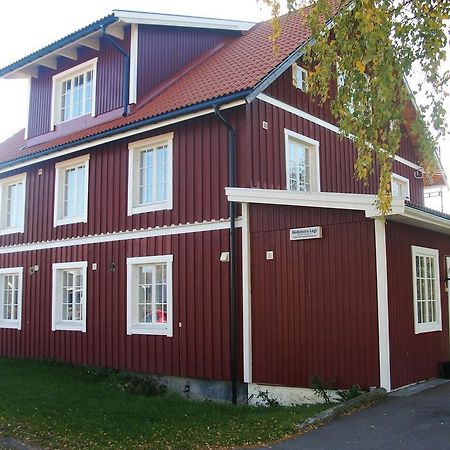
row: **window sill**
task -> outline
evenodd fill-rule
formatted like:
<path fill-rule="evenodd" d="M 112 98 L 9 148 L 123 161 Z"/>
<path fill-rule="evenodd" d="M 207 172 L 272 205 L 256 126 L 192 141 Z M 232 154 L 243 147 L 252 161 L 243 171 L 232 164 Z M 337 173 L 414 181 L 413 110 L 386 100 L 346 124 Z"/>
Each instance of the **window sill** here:
<path fill-rule="evenodd" d="M 158 326 L 153 324 L 148 326 L 144 325 L 134 325 L 127 330 L 127 335 L 157 335 L 169 337 L 173 337 L 173 333 L 169 329 L 168 325 Z"/>
<path fill-rule="evenodd" d="M 21 330 L 21 327 L 19 322 L 17 321 L 11 321 L 3 320 L 5 321 L 0 321 L 0 329 L 12 329 Z"/>
<path fill-rule="evenodd" d="M 73 331 L 86 332 L 86 326 L 84 322 L 77 322 L 73 323 L 67 322 L 59 322 L 55 324 L 54 324 L 52 328 L 52 331 Z"/>
<path fill-rule="evenodd" d="M 158 211 L 163 210 L 172 210 L 173 208 L 172 201 L 163 201 L 165 202 L 152 203 L 147 205 L 137 206 L 132 206 L 128 211 L 128 216 L 150 212 Z"/>
<path fill-rule="evenodd" d="M 6 235 L 20 233 L 24 234 L 24 227 L 22 226 L 23 227 L 11 228 L 5 228 L 0 230 L 0 235 Z"/>
<path fill-rule="evenodd" d="M 62 219 L 57 219 L 55 223 L 54 222 L 54 227 L 56 227 L 64 225 L 79 223 L 87 223 L 87 217 L 83 216 L 78 216 L 80 217 L 74 217 Z"/>
<path fill-rule="evenodd" d="M 415 335 L 420 334 L 434 332 L 441 332 L 442 330 L 442 325 L 440 324 L 428 324 L 424 327 L 423 325 L 419 326 L 415 323 Z"/>

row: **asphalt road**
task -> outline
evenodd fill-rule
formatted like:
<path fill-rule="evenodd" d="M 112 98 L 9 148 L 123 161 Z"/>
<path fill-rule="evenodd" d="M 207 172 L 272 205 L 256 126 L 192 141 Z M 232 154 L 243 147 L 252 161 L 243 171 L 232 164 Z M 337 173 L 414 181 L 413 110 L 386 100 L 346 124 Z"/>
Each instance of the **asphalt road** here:
<path fill-rule="evenodd" d="M 407 397 L 389 397 L 375 405 L 347 416 L 341 416 L 329 424 L 287 441 L 269 447 L 278 450 L 298 449 L 319 450 L 404 450 L 450 450 L 450 382 Z"/>

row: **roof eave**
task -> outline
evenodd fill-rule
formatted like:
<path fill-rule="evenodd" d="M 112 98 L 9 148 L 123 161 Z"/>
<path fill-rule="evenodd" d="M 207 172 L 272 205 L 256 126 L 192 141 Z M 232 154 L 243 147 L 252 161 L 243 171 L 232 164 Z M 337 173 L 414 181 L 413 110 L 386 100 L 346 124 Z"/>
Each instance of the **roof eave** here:
<path fill-rule="evenodd" d="M 0 78 L 28 78 L 38 76 L 37 70 L 39 65 L 41 65 L 56 69 L 56 57 L 63 56 L 73 59 L 77 59 L 76 48 L 84 45 L 93 48 L 99 46 L 93 39 L 89 41 L 92 38 L 98 39 L 95 35 L 100 35 L 102 26 L 108 26 L 120 20 L 113 15 L 109 15 L 47 46 L 1 69 L 0 70 Z"/>
<path fill-rule="evenodd" d="M 156 124 L 183 116 L 187 116 L 187 119 L 192 114 L 205 110 L 209 113 L 214 112 L 215 107 L 221 107 L 242 99 L 242 104 L 245 103 L 245 97 L 249 94 L 249 90 L 244 90 L 227 95 L 209 100 L 155 116 L 140 120 L 92 135 L 73 141 L 50 147 L 32 154 L 0 163 L 0 172 L 8 172 L 14 170 L 19 166 L 22 167 L 26 163 L 33 164 L 33 160 L 36 160 L 41 157 L 74 147 L 93 142 L 118 134 Z"/>
<path fill-rule="evenodd" d="M 211 29 L 235 31 L 247 31 L 255 25 L 255 22 L 231 20 L 212 18 L 167 14 L 144 12 L 121 10 L 114 10 L 113 13 L 117 18 L 126 23 L 134 23 L 146 25 L 168 26 Z"/>

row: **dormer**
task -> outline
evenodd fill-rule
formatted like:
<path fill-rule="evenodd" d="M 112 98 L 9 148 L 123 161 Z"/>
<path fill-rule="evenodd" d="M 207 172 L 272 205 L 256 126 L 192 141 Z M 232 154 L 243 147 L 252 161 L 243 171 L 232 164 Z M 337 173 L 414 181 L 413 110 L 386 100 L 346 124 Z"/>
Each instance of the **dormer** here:
<path fill-rule="evenodd" d="M 0 78 L 24 78 L 30 80 L 29 110 L 26 137 L 29 145 L 44 143 L 74 132 L 98 125 L 132 112 L 134 104 L 142 103 L 164 90 L 176 73 L 185 70 L 191 62 L 216 50 L 252 27 L 254 23 L 216 19 L 116 10 L 111 14 L 31 54 L 0 70 Z"/>

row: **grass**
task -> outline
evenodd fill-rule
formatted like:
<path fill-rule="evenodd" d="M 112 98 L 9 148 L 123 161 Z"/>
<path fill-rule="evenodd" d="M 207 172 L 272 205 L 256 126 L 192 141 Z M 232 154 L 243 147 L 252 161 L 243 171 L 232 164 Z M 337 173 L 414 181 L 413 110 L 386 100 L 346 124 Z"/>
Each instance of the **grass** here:
<path fill-rule="evenodd" d="M 231 405 L 202 401 L 189 401 L 176 394 L 171 393 L 156 397 L 147 397 L 130 394 L 119 389 L 107 379 L 88 373 L 86 369 L 41 362 L 0 358 L 0 437 L 7 437 L 47 448 L 72 449 L 179 449 L 228 447 L 250 445 L 281 439 L 293 433 L 297 424 L 327 407 L 323 405 L 300 406 L 288 408 L 276 407 L 269 408 Z"/>

